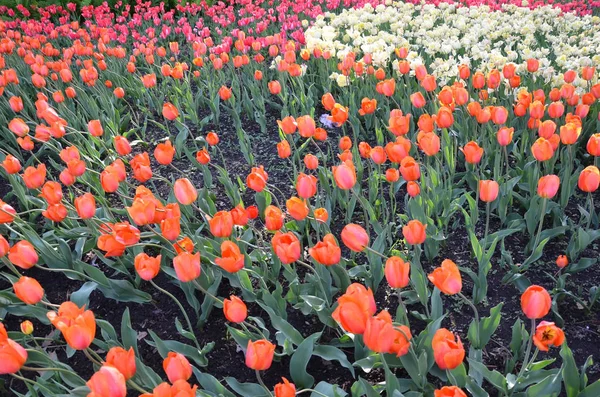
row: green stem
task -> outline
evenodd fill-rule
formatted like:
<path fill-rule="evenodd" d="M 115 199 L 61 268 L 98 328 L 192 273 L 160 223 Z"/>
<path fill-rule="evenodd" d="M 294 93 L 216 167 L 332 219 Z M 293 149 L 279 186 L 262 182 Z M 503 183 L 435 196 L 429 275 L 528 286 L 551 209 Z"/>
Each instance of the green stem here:
<path fill-rule="evenodd" d="M 195 336 L 194 329 L 192 325 L 188 315 L 180 301 L 176 297 L 166 290 L 157 285 L 153 280 L 149 280 L 152 286 L 173 300 L 177 305 L 181 311 L 184 317 L 189 329 L 190 333 L 194 336 L 194 341 L 198 350 L 202 350 Z"/>
<path fill-rule="evenodd" d="M 480 348 L 479 343 L 480 345 L 479 324 L 480 320 L 478 310 L 477 308 L 472 301 L 467 298 L 462 292 L 458 292 L 458 296 L 466 303 L 471 307 L 474 313 L 475 320 L 474 318 L 474 320 L 476 325 L 475 342 L 473 343 L 474 347 L 478 349 Z"/>
<path fill-rule="evenodd" d="M 487 239 L 489 230 L 490 212 L 490 207 L 491 203 L 487 201 L 486 206 L 486 219 L 484 235 L 484 247 L 483 245 L 484 250 L 487 249 Z"/>
<path fill-rule="evenodd" d="M 546 210 L 547 203 L 547 199 L 543 198 L 541 211 L 540 220 L 534 244 L 532 247 L 532 253 L 534 252 L 539 242 L 540 236 L 542 231 L 544 218 Z"/>
<path fill-rule="evenodd" d="M 266 391 L 268 396 L 273 396 L 273 395 L 270 390 L 265 384 L 262 379 L 259 370 L 255 370 L 256 376 L 259 383 L 265 390 Z"/>
<path fill-rule="evenodd" d="M 192 280 L 192 283 L 202 292 L 206 295 L 210 297 L 214 300 L 218 302 L 222 305 L 223 304 L 223 300 L 215 296 L 202 287 L 196 280 Z"/>
<path fill-rule="evenodd" d="M 39 371 L 37 372 L 47 371 L 62 372 L 76 375 L 74 372 L 63 368 L 56 368 L 52 367 L 42 368 L 37 368 L 25 366 L 20 367 L 22 370 L 33 371 Z"/>
<path fill-rule="evenodd" d="M 526 369 L 529 364 L 529 358 L 531 351 L 533 339 L 534 334 L 535 336 L 536 321 L 535 319 L 531 319 L 531 332 L 530 332 L 528 344 L 526 350 L 523 363 L 516 380 L 514 384 L 517 384 L 519 380 L 524 373 Z"/>

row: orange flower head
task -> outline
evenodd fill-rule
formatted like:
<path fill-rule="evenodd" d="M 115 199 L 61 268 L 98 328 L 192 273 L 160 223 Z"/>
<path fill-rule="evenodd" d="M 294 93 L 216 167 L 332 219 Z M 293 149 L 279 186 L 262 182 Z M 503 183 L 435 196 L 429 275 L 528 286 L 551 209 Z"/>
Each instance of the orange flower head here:
<path fill-rule="evenodd" d="M 397 256 L 391 256 L 386 260 L 385 267 L 384 271 L 385 277 L 390 287 L 397 289 L 406 287 L 409 283 L 410 263 L 405 261 L 401 258 Z"/>
<path fill-rule="evenodd" d="M 578 186 L 582 191 L 590 193 L 595 192 L 598 188 L 600 184 L 600 171 L 597 167 L 592 165 L 587 167 L 581 171 L 578 180 Z"/>
<path fill-rule="evenodd" d="M 541 177 L 538 182 L 537 192 L 540 197 L 548 199 L 552 199 L 556 194 L 558 190 L 560 183 L 560 178 L 556 175 L 547 175 Z"/>
<path fill-rule="evenodd" d="M 247 308 L 245 304 L 241 299 L 234 295 L 231 295 L 229 299 L 224 299 L 223 304 L 223 311 L 225 316 L 228 321 L 235 323 L 240 323 L 244 321 L 247 316 Z"/>
<path fill-rule="evenodd" d="M 432 345 L 435 361 L 440 369 L 445 370 L 451 370 L 459 366 L 463 362 L 465 355 L 465 351 L 462 343 L 460 337 L 456 336 L 451 332 L 445 328 L 441 328 L 436 331 L 432 340 Z"/>
<path fill-rule="evenodd" d="M 301 250 L 300 242 L 297 236 L 292 232 L 282 233 L 277 231 L 272 239 L 272 247 L 274 252 L 283 264 L 290 264 L 296 261 L 300 258 Z"/>
<path fill-rule="evenodd" d="M 547 315 L 551 306 L 551 298 L 546 289 L 538 285 L 532 285 L 526 289 L 521 296 L 521 308 L 525 315 L 530 319 L 538 319 Z"/>
<path fill-rule="evenodd" d="M 328 266 L 334 265 L 340 262 L 341 256 L 341 250 L 335 239 L 333 235 L 329 233 L 324 236 L 322 241 L 317 242 L 313 247 L 309 248 L 309 253 L 312 258 L 317 262 L 323 265 Z"/>
<path fill-rule="evenodd" d="M 178 279 L 182 282 L 189 282 L 194 280 L 200 276 L 201 272 L 200 257 L 200 253 L 193 254 L 187 251 L 183 251 L 173 258 L 173 265 Z"/>
<path fill-rule="evenodd" d="M 462 280 L 459 269 L 455 263 L 448 259 L 446 259 L 442 262 L 441 267 L 435 269 L 428 277 L 431 282 L 443 293 L 449 295 L 453 295 L 462 291 Z"/>
<path fill-rule="evenodd" d="M 245 362 L 248 367 L 257 371 L 270 369 L 274 355 L 275 345 L 267 340 L 263 339 L 256 341 L 249 340 L 246 350 L 246 358 Z"/>
<path fill-rule="evenodd" d="M 480 200 L 486 202 L 490 202 L 495 201 L 499 193 L 499 185 L 496 181 L 490 180 L 480 180 L 479 183 L 480 196 Z"/>
<path fill-rule="evenodd" d="M 302 221 L 307 217 L 309 213 L 309 209 L 306 203 L 306 200 L 301 199 L 297 197 L 292 197 L 286 201 L 286 207 L 288 212 L 292 218 L 298 221 Z"/>
<path fill-rule="evenodd" d="M 548 351 L 551 346 L 558 347 L 562 345 L 565 339 L 565 335 L 563 330 L 555 326 L 553 322 L 542 321 L 536 328 L 535 334 L 533 336 L 533 342 L 537 348 L 541 351 Z"/>
<path fill-rule="evenodd" d="M 141 253 L 135 256 L 134 262 L 134 266 L 137 273 L 142 280 L 148 281 L 152 280 L 158 274 L 160 270 L 160 265 L 162 256 L 152 257 L 144 253 Z"/>
<path fill-rule="evenodd" d="M 67 343 L 73 350 L 83 350 L 89 347 L 94 339 L 96 331 L 96 323 L 94 313 L 90 310 L 85 310 L 85 307 L 80 308 L 74 303 L 68 301 L 61 304 L 57 312 L 48 312 L 47 316 L 51 323 L 61 332 Z"/>
<path fill-rule="evenodd" d="M 466 393 L 456 386 L 445 386 L 440 389 L 434 390 L 434 397 L 467 397 Z"/>
<path fill-rule="evenodd" d="M 359 225 L 351 223 L 344 227 L 341 233 L 341 237 L 344 244 L 351 250 L 357 252 L 361 252 L 368 247 L 369 241 L 369 237 L 367 233 L 364 228 Z"/>
<path fill-rule="evenodd" d="M 179 353 L 173 352 L 169 352 L 167 356 L 163 362 L 163 368 L 169 380 L 169 382 L 174 383 L 181 380 L 187 381 L 191 377 L 192 373 L 192 368 L 189 362 L 185 356 Z"/>
<path fill-rule="evenodd" d="M 275 385 L 274 389 L 274 393 L 275 397 L 294 397 L 296 394 L 296 386 L 292 383 L 291 383 L 284 377 L 282 377 L 282 382 Z"/>
<path fill-rule="evenodd" d="M 226 271 L 230 273 L 236 273 L 244 267 L 244 256 L 241 252 L 238 246 L 232 241 L 226 240 L 221 243 L 221 257 L 215 258 L 215 263 L 220 267 Z"/>
<path fill-rule="evenodd" d="M 44 290 L 36 279 L 28 277 L 22 276 L 13 286 L 14 293 L 21 301 L 29 305 L 34 305 L 41 301 L 44 295 Z"/>
<path fill-rule="evenodd" d="M 106 361 L 105 365 L 111 366 L 117 369 L 123 376 L 127 380 L 131 379 L 135 375 L 136 371 L 136 367 L 135 354 L 133 348 L 126 350 L 121 347 L 114 347 L 109 350 L 106 357 Z"/>
<path fill-rule="evenodd" d="M 86 384 L 91 391 L 90 396 L 100 396 L 121 397 L 125 397 L 127 393 L 127 389 L 125 377 L 123 375 L 115 366 L 105 365 L 100 368 L 100 370 L 93 375 Z"/>
<path fill-rule="evenodd" d="M 426 225 L 424 225 L 418 220 L 410 220 L 402 229 L 402 233 L 408 244 L 412 245 L 416 245 L 421 244 L 425 241 L 426 237 Z"/>

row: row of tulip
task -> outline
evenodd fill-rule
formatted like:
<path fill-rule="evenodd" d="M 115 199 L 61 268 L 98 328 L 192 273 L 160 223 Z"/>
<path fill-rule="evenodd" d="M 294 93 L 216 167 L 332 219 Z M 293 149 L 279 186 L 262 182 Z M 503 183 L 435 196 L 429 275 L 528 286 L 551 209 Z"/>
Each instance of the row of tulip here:
<path fill-rule="evenodd" d="M 29 319 L 9 333 L 0 327 L 0 371 L 26 383 L 32 393 L 121 397 L 134 390 L 145 396 L 289 396 L 306 393 L 313 395 L 386 395 L 487 396 L 492 389 L 505 396 L 558 395 L 564 386 L 569 396 L 597 396 L 600 382 L 588 384 L 587 363 L 580 370 L 566 342 L 558 302 L 568 297 L 593 313 L 598 288 L 581 298 L 567 288 L 566 279 L 597 264 L 597 258 L 582 257 L 600 235 L 595 200 L 600 182 L 600 136 L 597 132 L 600 91 L 596 60 L 582 61 L 555 79 L 544 81 L 535 74 L 547 64 L 534 57 L 485 69 L 461 63 L 451 75 L 437 75 L 436 63 L 426 64 L 410 55 L 417 45 L 395 47 L 390 60 L 376 60 L 376 54 L 335 53 L 322 46 L 300 47 L 313 28 L 288 42 L 283 35 L 250 37 L 234 29 L 223 35 L 225 5 L 180 6 L 177 12 L 204 12 L 213 19 L 204 38 L 188 31 L 188 23 L 141 5 L 128 25 L 124 14 L 111 26 L 114 16 L 106 8 L 91 19 L 93 9 L 82 9 L 83 28 L 57 7 L 42 21 L 14 21 L 0 26 L 2 109 L 2 174 L 13 189 L 0 202 L 0 256 L 3 277 L 11 284 L 4 292 L 0 316 L 25 316 L 57 328 L 64 339 L 68 356 L 80 351 L 93 363 L 96 373 L 86 382 L 69 364 L 53 361 Z M 147 330 L 150 337 L 142 340 L 126 309 L 118 337 L 113 318 L 99 319 L 88 307 L 93 289 L 120 302 L 149 303 L 148 285 L 173 300 L 183 320 L 174 319 L 183 342 Z M 222 309 L 229 335 L 244 352 L 246 366 L 256 371 L 257 383 L 241 383 L 233 377 L 215 378 L 205 357 L 211 347 L 200 345 L 197 322 L 206 326 L 213 308 Z M 504 267 L 504 281 L 520 289 L 522 314 L 531 322 L 529 333 L 522 321 L 502 323 L 502 303 L 480 318 L 481 305 L 489 300 L 487 278 L 493 264 Z M 58 273 L 83 283 L 69 302 L 50 302 L 40 282 L 27 275 L 34 269 Z M 339 363 L 356 379 L 350 391 L 324 381 L 316 384 L 307 365 L 313 355 Z M 556 262 L 560 270 L 547 288 L 531 282 L 549 241 L 566 234 L 570 242 Z M 499 326 L 513 327 L 510 355 L 503 372 L 488 368 L 482 354 Z M 291 195 L 280 190 L 288 181 L 274 181 L 253 154 L 269 140 L 290 171 Z M 441 294 L 460 300 L 474 311 L 466 336 L 442 327 L 447 315 Z M 444 244 L 467 232 L 472 259 L 440 257 Z M 295 309 L 318 320 L 327 331 L 304 335 L 287 320 Z M 266 385 L 261 375 L 284 356 L 290 356 L 289 377 L 277 385 Z M 139 343 L 151 344 L 162 357 L 167 382 L 141 359 Z M 233 145 L 252 167 L 243 180 L 234 177 L 233 158 L 223 157 L 223 150 Z M 160 273 L 183 290 L 192 312 L 156 281 Z M 209 122 L 219 124 L 222 111 L 229 114 L 237 137 L 206 129 Z M 251 13 L 258 25 L 271 5 L 254 3 L 234 9 L 241 15 Z M 399 307 L 392 316 L 387 302 L 376 304 L 376 291 L 395 290 Z M 241 117 L 250 114 L 261 127 L 260 143 L 252 140 Z M 553 346 L 561 348 L 562 365 L 551 369 L 551 360 L 535 360 Z M 280 11 L 291 19 L 320 5 L 309 1 Z M 356 372 L 380 368 L 386 382 L 371 385 Z M 281 111 L 276 139 L 266 117 L 267 108 Z M 157 142 L 145 142 L 147 124 L 155 124 L 165 136 Z M 180 167 L 184 160 L 202 176 L 202 186 Z M 520 234 L 525 247 L 506 247 L 506 237 Z M 125 25 L 145 36 L 127 44 Z M 95 256 L 111 271 L 104 273 L 84 259 Z M 555 15 L 555 27 L 566 26 L 576 17 Z M 449 8 L 422 7 L 423 19 Z M 224 190 L 228 204 L 217 204 L 212 191 Z M 237 294 L 229 297 L 218 296 L 225 281 Z M 463 275 L 473 284 L 470 298 L 463 293 Z M 371 19 L 378 14 L 368 5 L 357 13 Z M 23 375 L 24 370 L 41 372 L 34 380 Z M 580 216 L 566 211 L 576 200 Z M 480 202 L 484 205 L 485 226 L 480 226 Z M 416 333 L 415 320 L 425 321 L 425 329 Z M 339 71 L 336 85 L 329 79 L 333 70 Z M 46 336 L 60 346 L 59 334 Z M 201 109 L 211 109 L 206 119 L 199 116 Z M 59 27 L 48 23 L 61 14 Z M 164 34 L 157 37 L 153 26 L 159 26 Z"/>

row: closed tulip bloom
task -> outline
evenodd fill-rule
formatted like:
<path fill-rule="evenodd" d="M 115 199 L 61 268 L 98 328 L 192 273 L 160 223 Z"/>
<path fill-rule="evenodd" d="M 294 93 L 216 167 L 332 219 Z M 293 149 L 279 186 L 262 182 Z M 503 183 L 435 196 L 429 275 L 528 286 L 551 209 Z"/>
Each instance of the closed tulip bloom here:
<path fill-rule="evenodd" d="M 282 120 L 277 120 L 278 125 L 281 130 L 286 134 L 289 135 L 294 133 L 297 129 L 297 124 L 295 118 L 291 116 L 287 116 Z"/>
<path fill-rule="evenodd" d="M 554 175 L 547 175 L 540 178 L 538 182 L 537 191 L 538 195 L 543 198 L 552 199 L 556 194 L 558 190 L 560 184 L 560 180 L 558 176 Z"/>
<path fill-rule="evenodd" d="M 191 377 L 192 373 L 192 368 L 189 362 L 185 356 L 179 353 L 175 352 L 169 352 L 167 356 L 163 362 L 163 368 L 168 378 L 170 383 L 174 383 L 177 381 L 182 380 L 187 381 Z"/>
<path fill-rule="evenodd" d="M 34 331 L 34 327 L 31 321 L 27 320 L 25 321 L 23 321 L 20 325 L 20 329 L 23 334 L 28 335 L 32 334 Z"/>
<path fill-rule="evenodd" d="M 376 146 L 371 149 L 369 155 L 372 161 L 376 164 L 380 165 L 384 163 L 386 163 L 385 162 L 387 158 L 384 148 L 381 146 Z"/>
<path fill-rule="evenodd" d="M 174 240 L 178 238 L 181 232 L 181 224 L 180 220 L 181 220 L 180 216 L 174 216 L 176 217 L 167 218 L 160 221 L 161 232 L 164 237 L 169 240 Z"/>
<path fill-rule="evenodd" d="M 282 142 L 277 143 L 277 148 L 278 156 L 283 159 L 288 158 L 291 154 L 291 148 L 288 141 L 286 140 L 280 141 Z"/>
<path fill-rule="evenodd" d="M 78 214 L 80 218 L 84 219 L 88 219 L 92 218 L 95 214 L 96 210 L 96 204 L 94 196 L 90 193 L 86 193 L 81 196 L 77 197 L 74 201 L 74 205 Z"/>
<path fill-rule="evenodd" d="M 449 295 L 453 295 L 461 292 L 462 288 L 462 280 L 459 269 L 453 261 L 447 259 L 442 262 L 441 267 L 435 269 L 427 278 L 443 293 Z"/>
<path fill-rule="evenodd" d="M 408 156 L 410 151 L 411 145 L 411 140 L 407 139 L 400 135 L 395 142 L 391 142 L 387 143 L 385 147 L 386 153 L 390 161 L 396 163 L 400 163 L 404 158 Z"/>
<path fill-rule="evenodd" d="M 103 128 L 99 120 L 92 120 L 90 121 L 89 121 L 87 126 L 89 132 L 92 136 L 99 137 L 103 135 Z"/>
<path fill-rule="evenodd" d="M 233 219 L 229 211 L 220 211 L 215 213 L 213 217 L 208 220 L 209 225 L 211 233 L 216 237 L 228 237 L 231 235 L 233 228 Z"/>
<path fill-rule="evenodd" d="M 279 383 L 275 385 L 274 389 L 274 393 L 275 397 L 294 397 L 296 394 L 296 386 L 292 383 L 291 383 L 284 377 L 282 377 L 282 383 Z"/>
<path fill-rule="evenodd" d="M 420 166 L 412 157 L 408 156 L 403 158 L 400 164 L 401 164 L 400 168 L 400 172 L 405 180 L 410 181 L 417 181 L 420 177 Z"/>
<path fill-rule="evenodd" d="M 395 168 L 390 168 L 386 170 L 385 178 L 386 177 L 387 182 L 393 183 L 398 181 L 400 177 L 400 175 L 399 171 Z"/>
<path fill-rule="evenodd" d="M 244 321 L 247 316 L 247 308 L 245 304 L 241 299 L 234 295 L 231 295 L 229 299 L 224 299 L 223 304 L 223 311 L 225 316 L 228 321 L 235 323 L 240 323 Z"/>
<path fill-rule="evenodd" d="M 3 167 L 7 173 L 8 174 L 14 174 L 18 173 L 21 169 L 22 168 L 20 163 L 18 159 L 13 156 L 9 154 L 8 153 L 2 163 Z"/>
<path fill-rule="evenodd" d="M 569 263 L 568 259 L 566 255 L 559 255 L 556 260 L 556 265 L 561 269 L 565 268 Z"/>
<path fill-rule="evenodd" d="M 452 110 L 447 107 L 442 106 L 438 111 L 435 121 L 439 128 L 448 128 L 452 126 L 454 122 L 454 118 L 452 112 Z"/>
<path fill-rule="evenodd" d="M 576 143 L 577 140 L 581 132 L 581 127 L 573 123 L 568 123 L 560 127 L 560 138 L 562 143 L 566 145 L 570 145 Z"/>
<path fill-rule="evenodd" d="M 179 111 L 172 103 L 168 102 L 164 104 L 163 103 L 162 113 L 163 117 L 164 117 L 168 120 L 172 121 L 179 117 Z"/>
<path fill-rule="evenodd" d="M 410 123 L 411 115 L 409 114 L 403 115 L 402 110 L 398 109 L 393 109 L 390 113 L 388 124 L 389 122 L 388 129 L 396 136 L 400 136 L 404 135 L 408 133 L 410 129 Z"/>
<path fill-rule="evenodd" d="M 127 139 L 123 136 L 114 136 L 113 142 L 115 149 L 119 155 L 124 156 L 128 154 L 132 151 L 130 144 Z"/>
<path fill-rule="evenodd" d="M 369 237 L 367 233 L 364 228 L 359 225 L 351 223 L 344 227 L 341 233 L 341 237 L 344 244 L 351 250 L 357 252 L 361 252 L 368 246 L 369 242 Z"/>
<path fill-rule="evenodd" d="M 425 106 L 426 104 L 426 100 L 421 92 L 417 92 L 410 95 L 410 99 L 412 104 L 415 108 L 421 108 Z"/>
<path fill-rule="evenodd" d="M 83 350 L 89 347 L 94 339 L 96 331 L 96 323 L 94 313 L 90 310 L 85 310 L 85 307 L 80 308 L 73 302 L 68 301 L 61 304 L 57 312 L 48 312 L 47 316 L 51 323 L 61 332 L 67 343 L 73 350 Z"/>
<path fill-rule="evenodd" d="M 544 138 L 540 137 L 533 144 L 531 149 L 534 157 L 539 161 L 544 161 L 548 160 L 552 158 L 554 154 L 554 150 L 550 141 Z"/>
<path fill-rule="evenodd" d="M 38 261 L 38 255 L 35 250 L 32 244 L 27 241 L 23 240 L 13 245 L 10 249 L 8 254 L 8 258 L 11 263 L 16 266 L 22 269 L 26 270 L 34 266 Z"/>
<path fill-rule="evenodd" d="M 57 182 L 53 181 L 47 181 L 42 187 L 40 197 L 44 198 L 49 204 L 57 204 L 62 200 L 63 196 L 62 189 L 61 185 Z"/>
<path fill-rule="evenodd" d="M 551 298 L 548 292 L 542 287 L 538 285 L 532 285 L 526 289 L 521 296 L 521 308 L 525 315 L 530 319 L 538 319 L 547 315 L 551 306 Z"/>
<path fill-rule="evenodd" d="M 349 109 L 338 103 L 337 102 L 331 110 L 331 113 L 330 120 L 340 126 L 346 122 L 350 113 L 348 113 Z"/>
<path fill-rule="evenodd" d="M 247 345 L 245 362 L 247 367 L 258 371 L 263 370 L 268 370 L 271 366 L 276 346 L 267 340 L 263 339 L 256 341 L 249 340 Z"/>
<path fill-rule="evenodd" d="M 131 218 L 136 225 L 140 226 L 150 224 L 154 222 L 156 211 L 156 203 L 152 201 L 143 199 L 135 199 L 130 207 L 126 207 L 128 213 Z"/>
<path fill-rule="evenodd" d="M 173 260 L 173 265 L 178 279 L 182 282 L 189 282 L 194 280 L 200 276 L 201 272 L 200 257 L 200 253 L 193 254 L 189 252 L 185 251 L 178 254 Z"/>
<path fill-rule="evenodd" d="M 344 294 L 337 299 L 338 306 L 332 314 L 333 319 L 340 324 L 345 331 L 355 334 L 363 334 L 365 330 L 368 319 L 376 313 L 376 306 L 372 290 L 367 288 L 362 285 L 357 283 L 352 283 L 348 288 Z"/>
<path fill-rule="evenodd" d="M 126 350 L 120 347 L 114 347 L 109 350 L 106 357 L 106 361 L 105 365 L 111 366 L 117 369 L 123 376 L 127 380 L 131 379 L 136 373 L 136 368 L 135 353 L 133 348 Z"/>
<path fill-rule="evenodd" d="M 282 212 L 277 206 L 269 205 L 265 210 L 265 225 L 267 230 L 274 231 L 281 229 L 283 226 L 284 216 Z"/>
<path fill-rule="evenodd" d="M 17 113 L 22 111 L 24 107 L 22 97 L 12 96 L 9 100 L 9 104 L 13 112 Z"/>
<path fill-rule="evenodd" d="M 304 138 L 308 138 L 312 137 L 315 133 L 316 128 L 316 124 L 313 118 L 309 115 L 304 115 L 306 116 L 301 116 L 296 119 L 296 122 L 299 134 Z"/>
<path fill-rule="evenodd" d="M 22 276 L 13 286 L 13 289 L 15 294 L 20 300 L 29 305 L 34 305 L 41 301 L 44 295 L 44 290 L 36 279 Z"/>
<path fill-rule="evenodd" d="M 340 262 L 341 256 L 341 250 L 337 243 L 334 236 L 329 233 L 324 236 L 322 241 L 319 242 L 309 249 L 309 253 L 312 258 L 317 262 L 323 265 L 328 266 L 334 265 Z"/>
<path fill-rule="evenodd" d="M 461 152 L 464 154 L 466 162 L 472 164 L 477 164 L 479 163 L 484 152 L 484 149 L 479 146 L 476 142 L 472 141 L 466 144 L 463 148 L 460 148 Z"/>
<path fill-rule="evenodd" d="M 366 323 L 365 330 L 363 334 L 363 340 L 366 346 L 371 350 L 378 353 L 387 353 L 389 352 L 394 341 L 395 334 L 391 318 L 388 312 L 384 310 L 377 315 L 369 318 Z"/>
<path fill-rule="evenodd" d="M 546 139 L 550 139 L 554 134 L 556 130 L 557 127 L 555 123 L 551 120 L 546 120 L 542 122 L 541 122 L 538 127 L 538 135 Z"/>
<path fill-rule="evenodd" d="M 134 262 L 134 266 L 137 273 L 142 280 L 148 281 L 152 280 L 158 274 L 160 270 L 160 265 L 162 256 L 152 257 L 144 253 L 141 253 L 135 256 Z"/>
<path fill-rule="evenodd" d="M 230 99 L 232 96 L 232 91 L 229 87 L 223 86 L 221 86 L 219 90 L 219 95 L 222 101 L 226 101 Z"/>
<path fill-rule="evenodd" d="M 325 223 L 327 222 L 328 218 L 328 213 L 326 209 L 321 207 L 314 210 L 314 214 L 315 218 L 318 222 Z"/>
<path fill-rule="evenodd" d="M 480 196 L 480 200 L 486 202 L 490 202 L 494 201 L 497 197 L 499 192 L 499 185 L 496 181 L 490 180 L 480 180 L 479 183 Z"/>
<path fill-rule="evenodd" d="M 271 81 L 268 83 L 268 87 L 269 91 L 272 95 L 276 95 L 280 93 L 281 91 L 281 85 L 278 80 L 277 82 L 275 79 L 275 81 Z"/>
<path fill-rule="evenodd" d="M 257 192 L 262 192 L 266 185 L 268 178 L 268 174 L 264 171 L 264 167 L 262 165 L 260 168 L 254 167 L 249 175 L 247 176 L 246 183 L 249 188 Z"/>
<path fill-rule="evenodd" d="M 407 192 L 409 196 L 414 198 L 420 194 L 420 187 L 418 183 L 414 181 L 409 181 L 407 184 Z"/>
<path fill-rule="evenodd" d="M 426 225 L 424 225 L 418 220 L 410 220 L 402 229 L 402 233 L 408 244 L 412 245 L 416 245 L 424 243 L 426 239 Z"/>
<path fill-rule="evenodd" d="M 301 251 L 301 247 L 300 242 L 297 236 L 292 232 L 282 233 L 278 231 L 275 234 L 272 239 L 272 247 L 274 252 L 283 264 L 290 264 L 296 261 L 300 258 Z"/>
<path fill-rule="evenodd" d="M 314 170 L 318 168 L 319 162 L 317 157 L 311 154 L 307 154 L 304 158 L 304 163 L 307 168 L 307 169 Z"/>
<path fill-rule="evenodd" d="M 355 168 L 351 161 L 349 160 L 337 166 L 332 167 L 333 176 L 337 186 L 343 190 L 349 190 L 355 185 L 356 181 L 356 175 Z"/>
<path fill-rule="evenodd" d="M 600 133 L 596 133 L 596 134 L 591 135 L 587 143 L 586 148 L 589 154 L 596 157 L 600 156 Z"/>
<path fill-rule="evenodd" d="M 317 190 L 317 178 L 312 175 L 307 175 L 303 173 L 300 173 L 297 178 L 296 187 L 297 193 L 301 198 L 308 199 L 312 197 L 316 194 Z"/>
<path fill-rule="evenodd" d="M 467 397 L 466 393 L 456 386 L 445 386 L 440 389 L 438 389 L 434 390 L 434 397 Z"/>
<path fill-rule="evenodd" d="M 390 287 L 398 289 L 406 287 L 409 283 L 410 263 L 405 261 L 401 258 L 397 256 L 390 256 L 386 261 L 384 273 L 387 281 Z"/>
<path fill-rule="evenodd" d="M 321 102 L 326 111 L 331 111 L 335 105 L 336 103 L 331 93 L 327 93 L 322 96 Z"/>
<path fill-rule="evenodd" d="M 159 143 L 156 147 L 154 152 L 154 156 L 159 164 L 166 165 L 170 164 L 172 161 L 175 153 L 175 149 L 172 144 L 170 140 L 168 140 L 163 143 Z"/>
<path fill-rule="evenodd" d="M 600 184 L 600 171 L 597 167 L 593 166 L 589 166 L 582 170 L 578 179 L 578 186 L 582 191 L 590 193 L 596 191 Z"/>
<path fill-rule="evenodd" d="M 552 322 L 542 321 L 536 328 L 535 334 L 533 336 L 533 342 L 537 348 L 541 351 L 548 351 L 551 346 L 559 347 L 564 343 L 565 337 L 564 331 L 558 327 Z"/>
<path fill-rule="evenodd" d="M 179 178 L 174 184 L 174 193 L 177 200 L 180 204 L 185 205 L 189 205 L 195 202 L 198 196 L 197 190 L 193 185 L 189 179 L 185 178 Z"/>
<path fill-rule="evenodd" d="M 105 365 L 100 368 L 100 370 L 94 374 L 86 384 L 91 391 L 90 396 L 107 397 L 125 397 L 127 393 L 126 379 L 116 367 Z"/>
<path fill-rule="evenodd" d="M 211 131 L 206 136 L 206 142 L 211 146 L 216 146 L 219 142 L 219 137 L 215 132 Z"/>
<path fill-rule="evenodd" d="M 8 338 L 6 331 L 2 323 L 0 323 L 0 375 L 13 374 L 18 372 L 27 360 L 28 355 L 26 350 L 20 345 L 11 339 Z"/>
<path fill-rule="evenodd" d="M 297 197 L 292 197 L 286 201 L 286 207 L 288 212 L 292 218 L 298 221 L 302 221 L 307 217 L 309 213 L 309 209 L 306 203 L 306 201 Z"/>
<path fill-rule="evenodd" d="M 465 351 L 459 336 L 454 334 L 445 328 L 441 328 L 436 331 L 432 340 L 432 345 L 435 361 L 439 368 L 443 370 L 451 370 L 459 366 L 463 362 L 465 355 Z"/>
<path fill-rule="evenodd" d="M 210 163 L 211 158 L 209 153 L 206 147 L 203 148 L 196 153 L 196 160 L 201 164 L 205 165 L 209 163 Z"/>
<path fill-rule="evenodd" d="M 10 249 L 10 245 L 9 243 L 4 236 L 0 235 L 0 258 L 4 257 L 9 251 Z"/>
<path fill-rule="evenodd" d="M 14 118 L 9 122 L 8 126 L 9 130 L 19 137 L 24 137 L 28 134 L 30 129 L 22 118 Z"/>
<path fill-rule="evenodd" d="M 435 133 L 431 132 L 427 132 L 419 131 L 417 138 L 418 147 L 428 156 L 433 156 L 437 154 L 440 150 L 441 144 L 440 139 Z"/>
<path fill-rule="evenodd" d="M 240 270 L 244 267 L 244 256 L 241 252 L 238 246 L 232 241 L 226 240 L 221 243 L 221 257 L 215 258 L 215 263 L 220 267 L 226 271 L 230 273 L 235 273 Z"/>

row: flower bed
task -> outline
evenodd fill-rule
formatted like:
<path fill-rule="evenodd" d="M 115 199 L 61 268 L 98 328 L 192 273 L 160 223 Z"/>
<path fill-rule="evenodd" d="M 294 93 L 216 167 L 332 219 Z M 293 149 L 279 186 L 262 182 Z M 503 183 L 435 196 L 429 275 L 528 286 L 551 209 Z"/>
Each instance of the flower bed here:
<path fill-rule="evenodd" d="M 54 396 L 345 396 L 596 396 L 600 393 L 598 301 L 600 297 L 598 270 L 600 151 L 598 24 L 594 3 L 570 3 L 549 7 L 505 5 L 498 13 L 485 6 L 387 4 L 358 1 L 254 2 L 180 5 L 170 12 L 154 6 L 20 9 L 0 24 L 0 179 L 0 393 Z"/>

